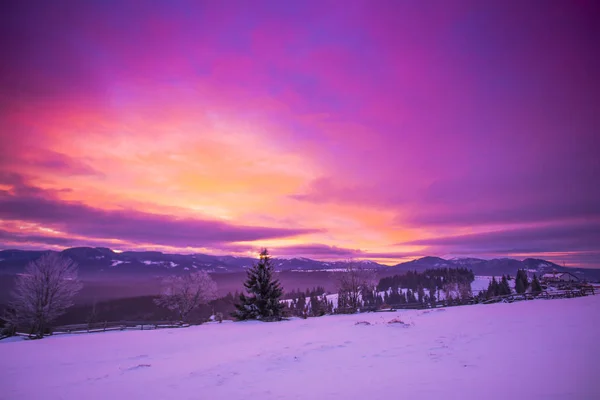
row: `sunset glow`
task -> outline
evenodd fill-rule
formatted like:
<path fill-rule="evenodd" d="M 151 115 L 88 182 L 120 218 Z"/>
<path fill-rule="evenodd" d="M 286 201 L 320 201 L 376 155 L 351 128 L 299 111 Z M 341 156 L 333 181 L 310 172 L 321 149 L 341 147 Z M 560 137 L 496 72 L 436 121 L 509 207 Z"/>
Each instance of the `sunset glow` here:
<path fill-rule="evenodd" d="M 294 256 L 328 260 L 357 258 L 391 264 L 426 255 L 446 257 L 537 257 L 572 266 L 597 267 L 600 262 L 600 57 L 597 1 L 517 2 L 443 1 L 438 2 L 194 1 L 138 6 L 124 2 L 76 2 L 28 4 L 21 1 L 0 13 L 3 40 L 0 67 L 0 248 L 61 248 L 75 246 L 103 246 L 117 250 L 152 249 L 168 252 L 251 255 L 266 245 L 275 256 Z"/>

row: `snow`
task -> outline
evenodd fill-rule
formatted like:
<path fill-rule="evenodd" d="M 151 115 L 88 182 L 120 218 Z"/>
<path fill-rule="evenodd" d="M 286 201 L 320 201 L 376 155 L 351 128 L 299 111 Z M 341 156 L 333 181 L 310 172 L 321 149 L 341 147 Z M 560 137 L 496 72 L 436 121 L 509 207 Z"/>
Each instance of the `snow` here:
<path fill-rule="evenodd" d="M 595 367 L 600 357 L 600 347 L 597 336 L 600 325 L 600 295 L 573 299 L 524 301 L 510 304 L 475 305 L 442 309 L 332 316 L 277 322 L 210 323 L 190 328 L 66 335 L 36 341 L 0 342 L 1 399 L 105 399 L 109 398 L 146 399 L 357 399 L 361 398 L 468 399 L 599 399 L 600 393 Z M 396 318 L 404 323 L 388 323 Z"/>
<path fill-rule="evenodd" d="M 346 268 L 330 268 L 326 269 L 293 269 L 289 271 L 294 272 L 301 272 L 305 273 L 312 272 L 343 272 L 347 270 Z"/>
<path fill-rule="evenodd" d="M 124 263 L 124 261 L 116 260 L 112 260 L 111 266 L 114 267 L 120 264 Z"/>
<path fill-rule="evenodd" d="M 501 282 L 502 277 L 492 276 L 475 276 L 475 280 L 471 284 L 472 293 L 476 294 L 480 291 L 487 291 L 489 284 L 494 277 L 498 282 Z M 508 281 L 510 287 L 514 290 L 516 282 L 514 278 Z"/>

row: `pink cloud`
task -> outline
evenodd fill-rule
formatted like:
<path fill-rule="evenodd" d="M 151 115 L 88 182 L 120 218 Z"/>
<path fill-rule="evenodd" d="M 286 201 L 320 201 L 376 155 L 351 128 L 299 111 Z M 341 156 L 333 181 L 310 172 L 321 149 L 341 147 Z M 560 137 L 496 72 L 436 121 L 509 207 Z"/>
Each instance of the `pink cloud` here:
<path fill-rule="evenodd" d="M 597 132 L 599 95 L 597 5 L 593 2 L 554 2 L 541 9 L 532 3 L 448 2 L 435 6 L 419 3 L 357 1 L 340 7 L 336 2 L 232 4 L 181 2 L 134 7 L 125 3 L 117 5 L 74 3 L 61 7 L 12 5 L 1 22 L 7 41 L 0 69 L 0 170 L 26 176 L 44 191 L 72 188 L 60 201 L 80 205 L 83 215 L 92 209 L 101 213 L 141 198 L 151 205 L 135 214 L 137 224 L 168 204 L 189 209 L 173 218 L 189 217 L 192 207 L 219 211 L 233 218 L 226 228 L 247 226 L 243 218 L 273 213 L 276 221 L 287 217 L 303 226 L 318 227 L 327 212 L 331 220 L 352 221 L 356 234 L 342 228 L 305 239 L 311 244 L 323 239 L 330 248 L 366 248 L 454 229 L 454 233 L 526 224 L 537 229 L 544 224 L 598 218 L 600 197 L 595 181 L 600 172 Z M 19 214 L 21 218 L 33 220 L 34 212 Z"/>

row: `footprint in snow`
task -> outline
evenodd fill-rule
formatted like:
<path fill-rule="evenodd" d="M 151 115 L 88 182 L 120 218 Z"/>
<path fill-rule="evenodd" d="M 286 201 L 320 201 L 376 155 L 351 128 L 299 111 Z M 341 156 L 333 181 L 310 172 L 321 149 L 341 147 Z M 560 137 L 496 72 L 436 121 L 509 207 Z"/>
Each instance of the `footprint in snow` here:
<path fill-rule="evenodd" d="M 149 356 L 145 354 L 141 354 L 143 355 L 139 355 L 128 358 L 131 360 L 136 360 L 148 358 Z"/>
<path fill-rule="evenodd" d="M 151 364 L 138 364 L 138 365 L 131 367 L 128 368 L 124 371 L 131 371 L 136 370 L 143 369 L 151 367 Z"/>

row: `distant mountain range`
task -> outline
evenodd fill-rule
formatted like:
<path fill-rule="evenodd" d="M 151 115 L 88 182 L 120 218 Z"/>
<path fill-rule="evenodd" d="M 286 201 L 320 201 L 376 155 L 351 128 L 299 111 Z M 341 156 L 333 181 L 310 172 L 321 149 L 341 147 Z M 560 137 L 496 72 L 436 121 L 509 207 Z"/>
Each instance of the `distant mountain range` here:
<path fill-rule="evenodd" d="M 183 273 L 196 270 L 204 270 L 215 273 L 227 273 L 240 272 L 250 267 L 256 262 L 256 258 L 197 254 L 182 255 L 148 251 L 137 251 L 115 252 L 107 248 L 76 247 L 59 252 L 77 262 L 81 276 L 108 276 L 112 275 L 145 276 L 159 276 Z M 425 257 L 391 266 L 382 265 L 372 261 L 356 261 L 367 268 L 374 268 L 385 274 L 401 273 L 411 270 L 422 271 L 433 268 L 451 268 L 462 267 L 470 269 L 477 275 L 498 276 L 504 274 L 514 275 L 518 269 L 526 269 L 539 274 L 555 271 L 568 271 L 582 278 L 593 280 L 600 280 L 600 269 L 567 268 L 545 260 L 530 258 L 520 260 L 505 258 L 488 260 L 473 258 L 444 259 L 437 257 Z M 280 271 L 328 271 L 344 269 L 352 262 L 346 261 L 326 262 L 303 258 L 273 258 L 276 269 Z M 0 254 L 0 274 L 15 274 L 21 272 L 28 263 L 42 255 L 45 251 L 15 250 L 2 250 Z"/>

